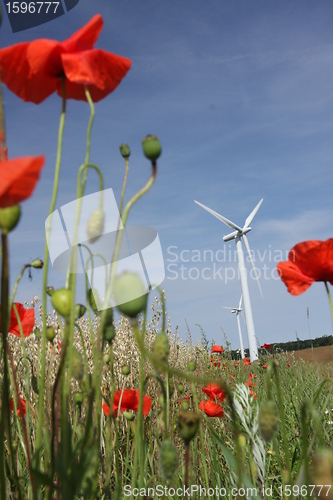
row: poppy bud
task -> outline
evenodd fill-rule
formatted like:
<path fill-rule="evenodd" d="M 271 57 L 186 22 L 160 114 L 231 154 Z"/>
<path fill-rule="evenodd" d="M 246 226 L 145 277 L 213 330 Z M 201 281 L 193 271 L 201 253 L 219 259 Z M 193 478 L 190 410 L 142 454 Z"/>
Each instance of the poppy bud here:
<path fill-rule="evenodd" d="M 332 500 L 333 498 L 333 494 L 332 489 L 328 489 L 328 485 L 333 485 L 333 448 L 322 448 L 318 449 L 313 458 L 312 469 L 312 474 L 311 483 L 318 486 L 318 490 L 317 494 L 318 498 Z M 326 485 L 323 487 L 321 486 Z"/>
<path fill-rule="evenodd" d="M 19 222 L 21 214 L 21 210 L 19 205 L 12 205 L 14 206 L 4 208 L 0 208 L 0 230 L 1 228 L 3 234 L 6 234 L 13 230 Z"/>
<path fill-rule="evenodd" d="M 46 289 L 46 291 L 47 295 L 51 297 L 53 295 L 54 291 L 55 291 L 53 286 L 48 286 Z"/>
<path fill-rule="evenodd" d="M 128 411 L 124 411 L 123 414 L 125 418 L 129 421 L 133 421 L 135 417 L 136 416 L 132 413 Z"/>
<path fill-rule="evenodd" d="M 130 149 L 128 145 L 127 144 L 123 144 L 119 147 L 120 151 L 120 152 L 123 158 L 128 158 L 130 155 Z"/>
<path fill-rule="evenodd" d="M 194 372 L 196 368 L 196 362 L 194 360 L 190 360 L 192 361 L 189 361 L 187 365 L 188 369 L 190 372 Z"/>
<path fill-rule="evenodd" d="M 111 354 L 107 353 L 103 355 L 103 362 L 104 364 L 108 364 L 110 360 L 110 355 Z"/>
<path fill-rule="evenodd" d="M 79 319 L 80 318 L 84 315 L 86 311 L 86 307 L 84 305 L 80 304 L 76 304 L 74 307 L 74 315 L 75 319 Z"/>
<path fill-rule="evenodd" d="M 167 362 L 169 354 L 170 349 L 168 337 L 166 333 L 162 332 L 161 331 L 155 338 L 153 345 L 153 353 L 156 360 L 164 362 Z"/>
<path fill-rule="evenodd" d="M 178 391 L 181 395 L 184 391 L 184 386 L 183 384 L 179 384 L 178 387 Z"/>
<path fill-rule="evenodd" d="M 128 376 L 130 373 L 130 367 L 128 365 L 124 365 L 122 368 L 122 370 L 121 370 L 123 375 L 126 376 Z"/>
<path fill-rule="evenodd" d="M 74 398 L 74 402 L 79 406 L 81 406 L 83 402 L 83 396 L 82 392 L 78 392 L 80 393 L 75 393 L 73 397 Z"/>
<path fill-rule="evenodd" d="M 199 425 L 200 419 L 200 415 L 196 413 L 189 411 L 185 411 L 181 410 L 179 413 L 178 422 L 179 430 L 181 437 L 187 447 L 192 440 L 193 440 L 197 433 Z"/>
<path fill-rule="evenodd" d="M 185 411 L 188 411 L 190 407 L 190 403 L 189 403 L 188 399 L 183 399 L 181 402 L 181 409 Z"/>
<path fill-rule="evenodd" d="M 264 440 L 267 442 L 271 440 L 277 428 L 279 419 L 278 418 L 276 404 L 271 400 L 266 401 L 260 406 L 258 418 L 259 426 L 260 431 Z"/>
<path fill-rule="evenodd" d="M 88 239 L 89 243 L 93 243 L 96 242 L 103 233 L 104 227 L 105 217 L 103 209 L 98 208 L 100 209 L 97 209 L 92 213 L 90 217 L 87 225 L 86 232 Z"/>
<path fill-rule="evenodd" d="M 148 159 L 155 163 L 158 158 L 160 155 L 162 150 L 161 145 L 157 136 L 147 135 L 142 141 L 142 145 L 144 154 Z"/>
<path fill-rule="evenodd" d="M 54 339 L 56 334 L 54 328 L 50 326 L 51 327 L 47 327 L 46 332 L 46 336 L 50 343 L 52 343 Z"/>
<path fill-rule="evenodd" d="M 244 434 L 240 433 L 238 436 L 238 442 L 241 448 L 245 448 L 246 444 L 246 438 Z"/>
<path fill-rule="evenodd" d="M 98 307 L 100 304 L 100 300 L 98 292 L 94 287 L 93 289 L 89 288 L 87 294 L 87 299 L 89 304 L 95 315 L 99 315 L 100 312 Z"/>
<path fill-rule="evenodd" d="M 116 279 L 114 287 L 114 298 L 118 309 L 121 313 L 130 317 L 130 318 L 134 318 L 146 308 L 147 300 L 147 294 L 145 293 L 143 284 L 139 276 L 135 273 L 125 272 Z M 132 299 L 130 298 L 134 296 L 137 298 Z"/>
<path fill-rule="evenodd" d="M 177 453 L 176 448 L 172 440 L 167 439 L 167 440 L 162 441 L 161 447 L 159 453 L 160 465 L 161 473 L 166 481 L 172 479 L 176 471 L 178 464 L 178 457 Z"/>
<path fill-rule="evenodd" d="M 71 301 L 72 293 L 69 289 L 63 288 L 55 291 L 54 292 L 51 297 L 52 299 L 52 304 L 57 313 L 66 318 L 70 316 L 71 306 Z"/>
<path fill-rule="evenodd" d="M 42 260 L 41 259 L 37 259 L 32 262 L 31 262 L 30 266 L 37 269 L 42 269 L 44 264 Z"/>
<path fill-rule="evenodd" d="M 84 368 L 82 356 L 76 349 L 73 349 L 73 364 L 72 362 L 73 374 L 74 378 L 79 381 L 83 379 L 84 373 Z"/>

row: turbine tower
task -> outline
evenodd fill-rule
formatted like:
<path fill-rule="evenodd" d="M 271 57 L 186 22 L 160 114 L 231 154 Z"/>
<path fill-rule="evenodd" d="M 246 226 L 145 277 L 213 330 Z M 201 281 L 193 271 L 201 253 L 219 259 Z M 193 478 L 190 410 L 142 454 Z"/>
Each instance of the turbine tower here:
<path fill-rule="evenodd" d="M 239 337 L 241 354 L 241 358 L 244 359 L 245 357 L 243 343 L 241 328 L 239 316 L 241 314 L 245 324 L 246 324 L 245 320 L 241 312 L 242 310 L 241 303 L 242 305 L 242 296 L 241 296 L 238 308 L 234 307 L 224 307 L 224 309 L 226 309 L 230 310 L 232 314 L 236 314 L 237 321 L 238 327 Z"/>
<path fill-rule="evenodd" d="M 246 219 L 243 228 L 242 228 L 226 218 L 202 204 L 194 200 L 197 204 L 213 215 L 229 227 L 235 230 L 222 238 L 226 242 L 234 239 L 236 243 L 236 249 L 238 261 L 244 307 L 249 346 L 250 358 L 251 362 L 252 362 L 258 359 L 258 351 L 256 341 L 251 304 L 247 280 L 247 274 L 245 266 L 244 257 L 241 239 L 244 238 L 244 243 L 250 258 L 251 263 L 255 273 L 261 295 L 262 296 L 261 289 L 256 269 L 253 262 L 249 245 L 248 240 L 246 235 L 251 229 L 250 225 L 262 203 L 263 199 L 260 200 L 260 201 Z"/>

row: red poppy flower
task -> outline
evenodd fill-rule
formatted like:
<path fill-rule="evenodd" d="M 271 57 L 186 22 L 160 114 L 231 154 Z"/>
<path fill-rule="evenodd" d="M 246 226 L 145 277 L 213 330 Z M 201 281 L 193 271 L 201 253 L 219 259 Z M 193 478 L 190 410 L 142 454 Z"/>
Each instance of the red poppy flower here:
<path fill-rule="evenodd" d="M 211 348 L 211 353 L 222 353 L 224 352 L 224 348 L 223 350 L 222 346 L 217 345 L 213 345 Z"/>
<path fill-rule="evenodd" d="M 245 365 L 250 365 L 251 363 L 249 358 L 244 358 L 243 363 Z"/>
<path fill-rule="evenodd" d="M 224 401 L 226 397 L 226 393 L 225 392 L 219 385 L 215 384 L 207 384 L 207 387 L 202 387 L 202 391 L 208 396 L 210 400 L 215 401 L 216 397 L 217 397 L 220 402 Z"/>
<path fill-rule="evenodd" d="M 183 396 L 179 401 L 180 407 L 182 404 L 182 403 L 184 400 L 189 402 L 190 404 L 190 396 L 186 395 L 187 396 Z"/>
<path fill-rule="evenodd" d="M 277 267 L 280 277 L 287 287 L 289 292 L 294 296 L 299 295 L 306 291 L 314 281 L 319 281 L 330 282 L 333 286 L 333 238 L 323 241 L 310 240 L 300 243 L 293 247 L 289 253 L 289 260 L 284 262 L 280 262 Z"/>
<path fill-rule="evenodd" d="M 263 364 L 262 368 L 265 369 L 267 369 L 267 364 Z"/>
<path fill-rule="evenodd" d="M 244 384 L 249 386 L 251 389 L 253 384 L 252 381 L 250 379 L 245 382 L 244 383 Z"/>
<path fill-rule="evenodd" d="M 131 65 L 131 60 L 99 49 L 93 49 L 103 25 L 103 19 L 98 13 L 84 26 L 66 40 L 62 42 L 45 39 L 41 39 L 30 42 L 20 43 L 0 50 L 0 68 L 2 80 L 12 92 L 25 101 L 30 101 L 38 104 L 56 91 L 62 96 L 61 77 L 65 77 L 66 97 L 78 100 L 86 100 L 84 85 L 87 87 L 94 102 L 101 100 L 114 90 L 125 76 Z"/>
<path fill-rule="evenodd" d="M 20 401 L 20 405 L 18 402 L 17 409 L 17 414 L 20 419 L 21 417 L 26 415 L 26 402 L 24 399 L 20 398 L 19 401 Z M 10 408 L 10 412 L 13 412 L 14 408 L 14 402 L 13 398 L 11 398 L 9 408 Z M 22 413 L 21 411 L 22 408 Z"/>
<path fill-rule="evenodd" d="M 116 418 L 117 417 L 119 404 L 120 402 L 120 410 L 123 411 L 130 410 L 137 411 L 139 406 L 139 402 L 140 394 L 139 390 L 133 389 L 126 389 L 123 391 L 119 390 L 115 392 L 114 396 L 113 407 L 113 412 Z M 144 395 L 143 402 L 143 415 L 147 416 L 150 411 L 152 404 L 152 399 L 149 395 Z M 106 402 L 102 406 L 105 415 L 109 416 L 110 412 L 110 409 Z"/>
<path fill-rule="evenodd" d="M 234 366 L 234 367 L 238 366 L 239 362 L 237 361 L 235 361 Z"/>
<path fill-rule="evenodd" d="M 288 363 L 286 366 L 286 368 L 290 369 L 288 368 L 290 368 L 290 364 Z"/>
<path fill-rule="evenodd" d="M 40 176 L 40 172 L 44 163 L 44 156 L 39 156 L 37 157 L 24 157 L 6 161 L 0 163 L 0 177 L 1 181 L 0 186 L 0 208 L 6 208 L 18 204 L 29 197 L 30 197 Z"/>
<path fill-rule="evenodd" d="M 224 416 L 224 411 L 222 407 L 218 404 L 213 401 L 201 401 L 199 405 L 199 409 L 205 411 L 206 415 L 210 417 L 214 417 L 221 418 Z"/>
<path fill-rule="evenodd" d="M 250 397 L 253 397 L 253 399 L 257 399 L 257 395 L 254 391 L 250 389 L 249 393 Z"/>
<path fill-rule="evenodd" d="M 271 349 L 272 345 L 271 347 L 271 344 L 269 344 L 263 343 L 265 344 L 261 347 L 264 349 Z"/>
<path fill-rule="evenodd" d="M 35 321 L 35 314 L 34 309 L 25 309 L 23 305 L 24 304 L 16 303 L 15 304 L 20 320 L 24 337 L 28 337 L 32 332 L 34 327 Z M 20 338 L 20 330 L 15 311 L 13 306 L 11 312 L 8 332 Z M 0 320 L 0 330 L 1 328 L 1 318 Z"/>

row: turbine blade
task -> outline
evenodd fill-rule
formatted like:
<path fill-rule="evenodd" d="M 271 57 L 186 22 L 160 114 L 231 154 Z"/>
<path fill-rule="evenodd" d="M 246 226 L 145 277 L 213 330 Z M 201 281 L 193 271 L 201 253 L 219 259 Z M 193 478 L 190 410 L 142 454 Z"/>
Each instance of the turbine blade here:
<path fill-rule="evenodd" d="M 263 299 L 263 296 L 260 284 L 259 278 L 257 273 L 257 269 L 256 269 L 251 255 L 251 251 L 249 245 L 248 240 L 245 234 L 244 233 L 243 237 L 246 248 L 250 258 L 251 263 L 255 273 L 261 296 Z"/>
<path fill-rule="evenodd" d="M 223 306 L 224 309 L 232 310 L 235 308 L 231 307 Z"/>
<path fill-rule="evenodd" d="M 247 218 L 245 222 L 245 224 L 243 228 L 243 231 L 248 228 L 255 216 L 261 205 L 263 201 L 263 199 L 260 200 L 260 201 L 253 210 Z"/>
<path fill-rule="evenodd" d="M 229 227 L 241 232 L 242 230 L 243 229 L 231 221 L 221 215 L 204 205 L 194 200 L 196 204 L 197 204 L 223 222 Z"/>
<path fill-rule="evenodd" d="M 237 308 L 241 310 L 242 300 L 242 295 L 241 295 L 239 304 L 239 308 Z"/>
<path fill-rule="evenodd" d="M 246 321 L 242 313 L 240 313 L 244 322 L 245 326 L 246 325 Z"/>

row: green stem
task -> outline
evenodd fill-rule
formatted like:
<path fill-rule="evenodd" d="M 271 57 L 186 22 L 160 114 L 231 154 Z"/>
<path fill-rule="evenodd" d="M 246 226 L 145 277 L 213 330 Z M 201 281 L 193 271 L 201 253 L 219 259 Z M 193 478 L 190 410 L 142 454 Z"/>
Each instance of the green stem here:
<path fill-rule="evenodd" d="M 10 298 L 9 304 L 10 310 L 13 303 L 16 293 L 19 281 L 21 280 L 25 271 L 27 267 L 30 267 L 30 265 L 24 265 L 22 268 L 21 272 L 16 281 L 14 285 L 13 292 Z"/>
<path fill-rule="evenodd" d="M 44 393 L 45 381 L 46 359 L 46 326 L 47 296 L 46 292 L 48 272 L 49 255 L 48 254 L 48 240 L 50 236 L 51 228 L 51 220 L 52 214 L 55 208 L 58 190 L 62 151 L 62 147 L 66 108 L 65 81 L 62 77 L 62 109 L 59 126 L 58 137 L 57 155 L 55 168 L 53 190 L 51 203 L 46 226 L 46 239 L 44 261 L 43 288 L 43 296 L 42 300 L 43 306 L 43 313 L 42 317 L 43 327 L 42 352 L 41 357 L 42 361 L 39 385 L 39 397 L 38 416 L 39 414 L 36 436 L 36 453 L 37 463 L 39 463 L 39 456 L 41 449 L 42 432 L 44 423 Z M 37 497 L 37 491 L 35 488 L 34 495 L 35 500 Z"/>
<path fill-rule="evenodd" d="M 328 284 L 325 280 L 324 284 L 327 292 L 330 307 L 332 322 L 332 328 L 333 326 L 333 305 L 332 300 L 329 289 Z"/>
<path fill-rule="evenodd" d="M 119 224 L 121 223 L 121 218 L 122 212 L 123 202 L 125 191 L 127 180 L 129 165 L 129 159 L 127 158 L 125 158 L 125 172 L 122 190 L 120 203 L 119 214 L 120 217 Z"/>
<path fill-rule="evenodd" d="M 7 498 L 6 493 L 5 460 L 5 431 L 6 427 L 8 433 L 10 431 L 9 420 L 9 377 L 7 351 L 7 335 L 9 320 L 8 315 L 9 283 L 8 248 L 7 235 L 1 234 L 2 257 L 1 280 L 1 325 L 2 335 L 3 357 L 3 365 L 4 369 L 3 378 L 3 384 L 0 426 L 0 497 L 3 499 Z"/>

